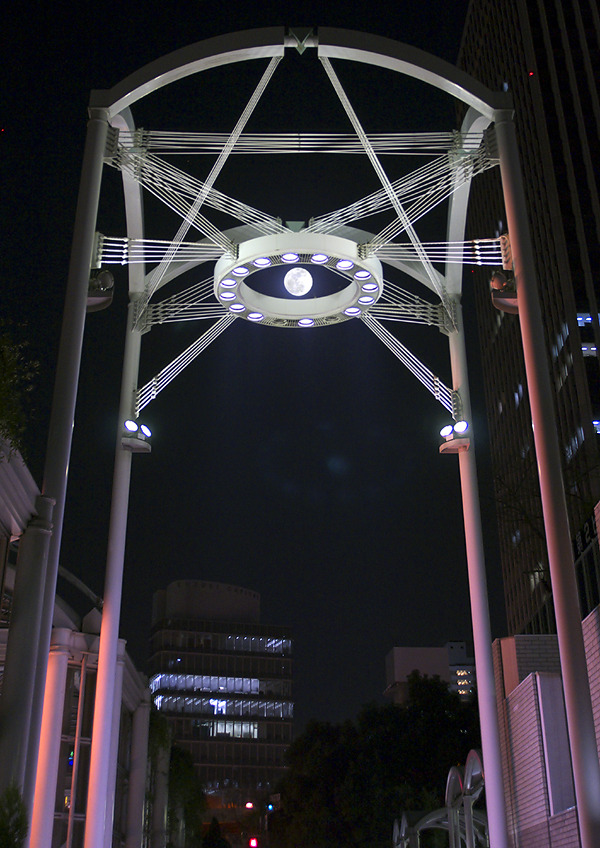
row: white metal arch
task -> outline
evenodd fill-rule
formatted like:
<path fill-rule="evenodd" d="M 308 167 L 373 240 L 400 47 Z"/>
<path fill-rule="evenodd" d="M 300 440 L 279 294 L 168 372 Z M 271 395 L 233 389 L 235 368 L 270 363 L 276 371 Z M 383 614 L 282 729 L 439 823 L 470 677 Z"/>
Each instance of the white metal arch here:
<path fill-rule="evenodd" d="M 110 90 L 92 92 L 89 113 L 97 123 L 108 120 L 113 126 L 135 132 L 128 108 L 143 97 L 175 81 L 207 69 L 255 59 L 270 59 L 252 100 L 219 154 L 217 163 L 227 157 L 239 139 L 246 119 L 287 48 L 315 48 L 360 142 L 360 151 L 370 158 L 382 186 L 380 194 L 397 216 L 391 236 L 405 231 L 415 252 L 410 262 L 395 254 L 386 259 L 436 293 L 447 316 L 453 388 L 446 387 L 385 329 L 367 307 L 360 312 L 363 321 L 421 381 L 453 416 L 470 414 L 457 273 L 451 291 L 414 233 L 403 205 L 378 160 L 375 146 L 364 132 L 329 60 L 341 59 L 373 65 L 418 79 L 462 101 L 488 123 L 499 109 L 510 107 L 505 95 L 495 95 L 447 63 L 415 49 L 386 39 L 343 30 L 323 29 L 301 41 L 291 32 L 277 28 L 239 33 L 195 44 L 162 58 L 137 71 Z M 131 453 L 117 449 L 104 609 L 117 612 L 103 621 L 101 637 L 89 784 L 97 788 L 89 800 L 85 842 L 87 848 L 100 844 L 105 823 L 103 800 L 110 781 L 108 759 L 111 735 L 109 718 L 112 708 L 124 556 L 125 524 L 129 488 Z M 470 515 L 465 520 L 472 605 L 484 749 L 488 771 L 488 805 L 493 808 L 492 822 L 500 848 L 506 841 L 491 658 L 489 623 L 473 454 L 466 455 L 467 438 L 458 445 L 464 500 Z M 154 397 L 159 388 L 158 384 L 143 387 L 146 393 L 141 400 L 136 385 L 139 346 L 150 299 L 166 280 L 177 276 L 172 266 L 176 250 L 161 260 L 151 286 L 142 283 L 142 271 L 131 276 L 131 296 L 120 411 L 121 422 Z M 205 184 L 188 193 L 180 203 L 184 223 L 173 243 L 182 244 L 189 226 L 200 220 L 200 232 L 211 233 L 210 222 L 197 212 L 207 199 L 215 198 L 210 175 Z M 220 320 L 172 363 L 174 376 L 234 319 L 225 309 Z M 128 211 L 128 237 L 133 240 L 142 231 L 141 188 L 125 183 L 131 195 Z M 232 255 L 237 247 L 213 227 L 213 241 Z M 458 237 L 465 216 L 458 211 L 449 230 Z M 342 220 L 329 231 L 339 236 L 344 229 Z M 366 261 L 370 248 L 376 255 L 377 245 L 364 245 Z M 185 261 L 176 264 L 180 271 L 191 265 Z M 455 207 L 464 211 L 466 200 Z M 136 147 L 129 141 L 132 158 Z M 386 241 L 382 232 L 379 243 Z"/>
<path fill-rule="evenodd" d="M 127 77 L 111 89 L 92 91 L 89 108 L 106 110 L 111 118 L 146 95 L 175 81 L 208 69 L 241 61 L 282 56 L 286 47 L 297 48 L 300 40 L 281 26 L 243 31 L 195 43 L 155 60 Z M 493 92 L 451 64 L 419 49 L 384 37 L 343 29 L 320 27 L 315 33 L 303 41 L 303 47 L 317 47 L 319 57 L 338 58 L 379 66 L 423 81 L 460 100 L 491 120 L 495 109 L 510 108 L 510 99 L 506 94 Z"/>

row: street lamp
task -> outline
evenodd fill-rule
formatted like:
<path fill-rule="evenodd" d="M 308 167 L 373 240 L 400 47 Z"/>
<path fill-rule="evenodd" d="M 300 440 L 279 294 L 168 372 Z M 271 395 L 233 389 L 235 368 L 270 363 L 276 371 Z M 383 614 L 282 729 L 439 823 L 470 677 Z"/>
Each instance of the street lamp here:
<path fill-rule="evenodd" d="M 460 420 L 453 424 L 445 425 L 440 431 L 440 436 L 443 436 L 444 441 L 439 448 L 440 453 L 458 453 L 463 450 L 468 450 L 471 443 L 470 437 L 465 434 L 469 428 L 468 422 L 464 420 Z"/>
<path fill-rule="evenodd" d="M 126 450 L 136 453 L 149 453 L 151 450 L 151 444 L 149 440 L 152 435 L 150 428 L 145 424 L 138 424 L 134 419 L 128 419 L 124 422 L 121 440 L 121 446 Z"/>

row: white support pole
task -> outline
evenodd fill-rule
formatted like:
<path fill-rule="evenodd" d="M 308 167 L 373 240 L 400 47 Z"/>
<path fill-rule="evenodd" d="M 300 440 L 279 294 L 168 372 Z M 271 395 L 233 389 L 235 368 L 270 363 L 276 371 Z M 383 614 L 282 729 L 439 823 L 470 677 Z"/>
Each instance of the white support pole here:
<path fill-rule="evenodd" d="M 93 110 L 88 123 L 73 236 L 70 262 L 47 446 L 42 490 L 44 495 L 54 501 L 53 530 L 47 560 L 39 560 L 37 578 L 29 587 L 29 592 L 43 597 L 37 660 L 33 668 L 22 668 L 22 676 L 31 675 L 35 680 L 32 706 L 27 767 L 25 777 L 24 794 L 25 798 L 32 797 L 36 779 L 37 750 L 40 736 L 46 671 L 51 635 L 69 463 L 86 312 L 88 287 L 94 247 L 97 214 L 108 127 L 107 114 L 104 110 Z"/>
<path fill-rule="evenodd" d="M 14 780 L 23 794 L 27 760 L 35 676 L 32 672 L 36 666 L 40 633 L 40 620 L 43 598 L 41 592 L 29 591 L 31 584 L 35 584 L 40 566 L 47 558 L 52 528 L 53 501 L 40 495 L 36 499 L 36 514 L 29 523 L 20 540 L 10 625 L 4 667 L 2 695 L 0 705 L 0 791 Z M 24 800 L 31 817 L 32 796 Z"/>
<path fill-rule="evenodd" d="M 487 586 L 477 477 L 474 447 L 472 443 L 470 449 L 461 449 L 458 454 L 463 510 L 475 659 L 479 713 L 485 778 L 486 804 L 491 848 L 508 848 L 508 833 L 504 795 L 499 725 L 496 699 Z M 472 425 L 468 378 L 461 305 L 456 301 L 456 332 L 451 332 L 449 338 L 453 385 L 459 391 L 463 407 L 463 417 Z"/>
<path fill-rule="evenodd" d="M 118 653 L 114 689 L 110 755 L 108 767 L 108 779 L 107 783 L 108 789 L 106 804 L 106 814 L 104 840 L 104 848 L 110 848 L 113 842 L 114 808 L 116 792 L 116 782 L 120 734 L 120 725 L 122 698 L 122 690 L 126 644 L 125 640 L 120 639 L 118 643 Z"/>
<path fill-rule="evenodd" d="M 119 630 L 131 467 L 131 453 L 121 446 L 122 424 L 131 414 L 133 392 L 136 386 L 140 354 L 141 334 L 133 328 L 135 303 L 131 300 L 128 314 L 114 472 L 102 619 L 101 627 L 89 778 L 84 848 L 103 848 L 106 819 L 107 799 L 111 795 L 109 770 Z"/>
<path fill-rule="evenodd" d="M 48 661 L 39 753 L 34 805 L 29 842 L 31 848 L 51 848 L 57 785 L 58 764 L 60 751 L 67 671 L 70 648 L 71 631 L 64 628 L 53 629 L 51 646 Z"/>
<path fill-rule="evenodd" d="M 140 848 L 142 843 L 144 804 L 146 789 L 150 711 L 150 692 L 147 688 L 143 693 L 143 698 L 133 714 L 127 801 L 127 812 L 125 848 Z"/>
<path fill-rule="evenodd" d="M 510 235 L 517 291 L 518 309 L 532 419 L 557 629 L 566 712 L 582 848 L 597 848 L 600 844 L 600 773 L 574 565 L 548 363 L 536 278 L 536 273 L 514 123 L 511 110 L 498 110 L 494 116 L 508 228 Z"/>
<path fill-rule="evenodd" d="M 77 793 L 79 782 L 79 769 L 81 761 L 81 734 L 82 730 L 85 701 L 89 656 L 86 652 L 82 657 L 80 671 L 80 680 L 73 757 L 73 763 L 71 783 L 70 806 L 67 831 L 67 835 L 64 848 L 72 848 L 74 833 L 74 819 L 75 811 L 78 807 L 78 802 Z"/>

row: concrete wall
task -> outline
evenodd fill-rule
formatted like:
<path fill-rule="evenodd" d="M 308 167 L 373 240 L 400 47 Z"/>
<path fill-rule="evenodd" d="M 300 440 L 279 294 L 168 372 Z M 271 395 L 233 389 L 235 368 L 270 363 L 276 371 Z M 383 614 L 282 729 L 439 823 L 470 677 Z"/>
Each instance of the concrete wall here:
<path fill-rule="evenodd" d="M 245 622 L 260 623 L 260 594 L 250 589 L 212 581 L 180 580 L 172 583 L 164 590 L 160 590 L 154 594 L 152 622 L 155 623 L 165 618 Z"/>

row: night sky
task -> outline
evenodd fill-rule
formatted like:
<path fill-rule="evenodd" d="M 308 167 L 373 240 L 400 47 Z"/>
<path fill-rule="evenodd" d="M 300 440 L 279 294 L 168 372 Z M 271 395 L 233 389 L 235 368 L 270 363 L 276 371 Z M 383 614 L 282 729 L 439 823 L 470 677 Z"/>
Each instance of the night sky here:
<path fill-rule="evenodd" d="M 151 456 L 134 456 L 121 632 L 141 669 L 147 656 L 152 592 L 177 579 L 205 579 L 240 585 L 260 592 L 263 622 L 293 626 L 295 641 L 295 697 L 298 730 L 310 716 L 335 721 L 354 717 L 362 704 L 382 698 L 385 654 L 395 645 L 436 645 L 471 637 L 457 459 L 438 456 L 439 428 L 449 419 L 444 410 L 360 321 L 309 330 L 281 330 L 238 320 L 143 412 L 154 434 Z M 233 31 L 271 25 L 321 25 L 368 31 L 411 43 L 453 62 L 456 58 L 467 2 L 234 3 L 84 3 L 78 9 L 29 3 L 11 7 L 4 29 L 2 144 L 2 316 L 19 323 L 41 365 L 27 439 L 29 466 L 41 486 L 47 426 L 90 89 L 109 88 L 147 62 L 194 41 Z M 111 309 L 88 317 L 60 563 L 102 595 L 127 296 L 127 268 L 115 267 L 116 296 Z M 380 187 L 369 165 L 356 157 L 314 158 L 306 175 L 292 158 L 250 164 L 239 156 L 229 162 L 214 187 L 285 220 L 300 220 L 334 209 Z M 145 128 L 231 131 L 265 65 L 247 62 L 234 70 L 205 72 L 206 81 L 179 83 L 133 108 L 136 124 Z M 338 69 L 367 132 L 455 128 L 453 104 L 425 87 L 382 71 Z M 305 68 L 311 57 L 290 56 L 290 83 L 279 68 L 248 130 L 351 131 L 324 76 L 319 90 Z M 473 305 L 467 278 L 465 305 L 494 636 L 505 634 Z M 204 322 L 158 326 L 144 337 L 140 385 L 210 326 Z M 448 384 L 451 380 L 446 340 L 435 328 L 385 324 Z M 108 235 L 125 235 L 119 174 L 110 171 L 106 177 L 97 228 Z M 180 223 L 152 203 L 147 208 L 147 236 L 169 239 Z M 390 164 L 390 174 L 417 166 L 404 160 Z M 425 241 L 432 223 L 416 228 Z M 206 265 L 197 279 L 211 275 Z"/>

